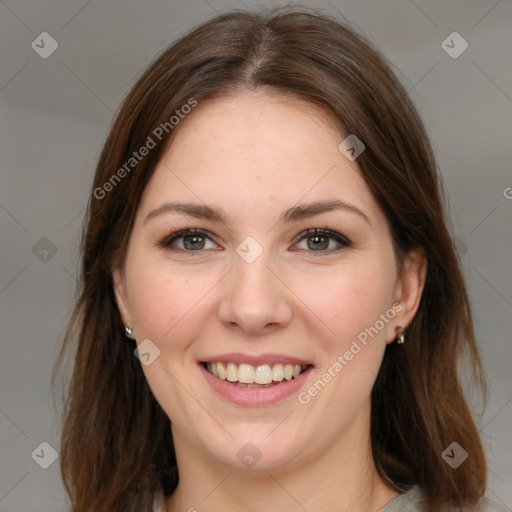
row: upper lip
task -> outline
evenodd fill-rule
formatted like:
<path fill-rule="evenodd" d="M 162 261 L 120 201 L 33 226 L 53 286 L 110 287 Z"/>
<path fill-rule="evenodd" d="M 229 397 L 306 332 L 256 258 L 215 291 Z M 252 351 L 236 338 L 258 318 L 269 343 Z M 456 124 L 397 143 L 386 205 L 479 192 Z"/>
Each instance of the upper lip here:
<path fill-rule="evenodd" d="M 255 355 L 240 353 L 223 353 L 225 354 L 220 354 L 209 356 L 201 360 L 201 362 L 213 362 L 249 364 L 255 366 L 266 364 L 279 364 L 277 363 L 299 365 L 304 366 L 309 365 L 313 366 L 313 363 L 304 359 L 282 354 L 275 354 L 271 353 Z"/>

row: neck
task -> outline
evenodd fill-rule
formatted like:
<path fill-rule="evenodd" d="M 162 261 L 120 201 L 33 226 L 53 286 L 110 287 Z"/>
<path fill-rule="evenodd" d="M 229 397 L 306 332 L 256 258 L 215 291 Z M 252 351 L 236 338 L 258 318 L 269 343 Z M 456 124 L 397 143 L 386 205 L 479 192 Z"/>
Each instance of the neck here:
<path fill-rule="evenodd" d="M 378 474 L 373 460 L 370 439 L 361 438 L 361 422 L 356 421 L 336 443 L 320 454 L 314 455 L 292 467 L 264 470 L 238 470 L 205 457 L 204 452 L 192 445 L 178 432 L 173 432 L 180 477 L 180 482 L 176 490 L 167 501 L 167 512 L 206 510 L 229 512 L 242 510 L 253 512 L 264 510 L 268 512 L 281 512 L 285 510 L 306 510 L 310 512 L 324 512 L 329 509 L 341 512 L 376 512 L 400 493 L 390 487 Z"/>

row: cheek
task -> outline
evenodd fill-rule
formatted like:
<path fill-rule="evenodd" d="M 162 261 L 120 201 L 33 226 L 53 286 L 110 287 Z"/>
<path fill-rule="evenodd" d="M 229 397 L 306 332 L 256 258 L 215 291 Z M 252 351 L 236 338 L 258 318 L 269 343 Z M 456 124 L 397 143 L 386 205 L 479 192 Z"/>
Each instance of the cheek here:
<path fill-rule="evenodd" d="M 149 339 L 159 348 L 160 354 L 151 365 L 141 366 L 150 387 L 168 416 L 179 423 L 183 418 L 183 411 L 187 411 L 186 417 L 200 417 L 201 411 L 187 393 L 183 393 L 183 383 L 187 382 L 187 374 L 190 370 L 190 353 L 189 348 L 199 336 L 202 325 L 201 321 L 208 316 L 208 291 L 213 291 L 215 276 L 202 272 L 187 271 L 180 272 L 176 265 L 172 265 L 161 258 L 141 251 L 135 251 L 126 262 L 126 277 L 129 294 L 128 298 L 138 341 Z"/>
<path fill-rule="evenodd" d="M 380 367 L 385 349 L 388 322 L 392 318 L 391 314 L 386 315 L 390 308 L 390 300 L 392 289 L 392 273 L 384 270 L 378 261 L 374 266 L 369 265 L 356 267 L 335 273 L 316 283 L 320 286 L 310 293 L 311 308 L 323 322 L 322 335 L 316 336 L 317 353 L 321 362 L 316 378 L 305 391 L 306 397 L 321 414 L 330 432 L 335 435 L 341 421 L 348 421 L 356 415 L 368 400 Z M 344 419 L 340 420 L 340 411 L 344 411 Z"/>
<path fill-rule="evenodd" d="M 189 339 L 198 325 L 198 315 L 204 314 L 204 306 L 207 302 L 207 295 L 214 285 L 214 276 L 203 272 L 180 271 L 176 266 L 169 265 L 159 257 L 149 256 L 142 251 L 135 252 L 127 262 L 126 268 L 127 284 L 129 292 L 128 298 L 138 339 L 150 338 L 162 349 L 168 350 L 178 347 L 185 332 Z M 171 345 L 168 340 L 173 340 Z"/>
<path fill-rule="evenodd" d="M 303 300 L 310 310 L 310 314 L 321 320 L 322 331 L 330 352 L 335 349 L 339 350 L 348 344 L 366 329 L 374 325 L 381 315 L 385 313 L 390 306 L 389 300 L 392 295 L 392 281 L 390 277 L 392 273 L 389 268 L 384 269 L 381 261 L 375 261 L 362 264 L 347 265 L 324 273 L 318 273 L 314 279 L 307 279 L 301 283 L 297 283 L 294 290 Z M 381 329 L 384 336 L 386 329 Z"/>

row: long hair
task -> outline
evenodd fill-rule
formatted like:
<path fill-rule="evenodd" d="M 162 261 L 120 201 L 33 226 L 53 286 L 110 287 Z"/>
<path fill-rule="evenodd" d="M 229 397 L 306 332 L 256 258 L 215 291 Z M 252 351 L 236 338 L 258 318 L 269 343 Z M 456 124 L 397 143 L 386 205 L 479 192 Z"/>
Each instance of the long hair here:
<path fill-rule="evenodd" d="M 83 229 L 81 280 L 78 300 L 66 330 L 56 369 L 62 366 L 66 353 L 74 359 L 73 371 L 65 394 L 60 462 L 63 481 L 74 512 L 150 511 L 153 494 L 160 489 L 169 496 L 179 483 L 169 419 L 154 398 L 134 353 L 135 343 L 127 338 L 114 297 L 111 270 L 122 263 L 141 196 L 160 158 L 180 125 L 169 121 L 187 105 L 220 95 L 260 89 L 279 96 L 305 100 L 326 110 L 339 127 L 341 135 L 355 134 L 367 147 L 357 160 L 364 180 L 389 221 L 397 263 L 414 247 L 422 247 L 429 263 L 420 307 L 407 329 L 407 344 L 388 344 L 372 393 L 371 442 L 377 471 L 397 490 L 405 491 L 415 483 L 425 491 L 431 511 L 439 511 L 444 504 L 463 506 L 475 503 L 485 492 L 487 467 L 482 444 L 461 384 L 460 369 L 469 368 L 472 381 L 486 394 L 486 381 L 474 334 L 469 300 L 459 261 L 447 225 L 442 184 L 427 133 L 408 94 L 385 59 L 365 37 L 347 25 L 317 11 L 295 9 L 259 13 L 235 11 L 215 17 L 189 32 L 155 59 L 126 96 L 112 126 L 98 162 Z M 471 455 L 455 470 L 443 460 L 441 453 L 455 440 Z M 133 157 L 144 146 L 149 147 L 149 137 L 153 146 L 142 159 Z"/>

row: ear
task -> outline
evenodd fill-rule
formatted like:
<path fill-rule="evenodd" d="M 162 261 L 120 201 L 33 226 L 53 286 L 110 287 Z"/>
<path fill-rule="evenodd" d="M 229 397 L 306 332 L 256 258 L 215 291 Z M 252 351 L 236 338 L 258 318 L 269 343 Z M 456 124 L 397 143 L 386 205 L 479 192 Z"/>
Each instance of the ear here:
<path fill-rule="evenodd" d="M 408 253 L 404 259 L 401 272 L 397 277 L 393 294 L 393 304 L 400 304 L 400 309 L 393 307 L 397 312 L 392 322 L 389 322 L 388 327 L 387 339 L 388 343 L 394 342 L 397 334 L 396 330 L 403 331 L 407 327 L 414 317 L 418 309 L 425 284 L 427 269 L 427 259 L 422 248 L 414 248 Z"/>
<path fill-rule="evenodd" d="M 116 303 L 120 312 L 123 323 L 128 326 L 132 325 L 130 312 L 129 310 L 126 291 L 126 285 L 122 271 L 117 267 L 112 273 L 113 284 L 115 296 Z"/>

